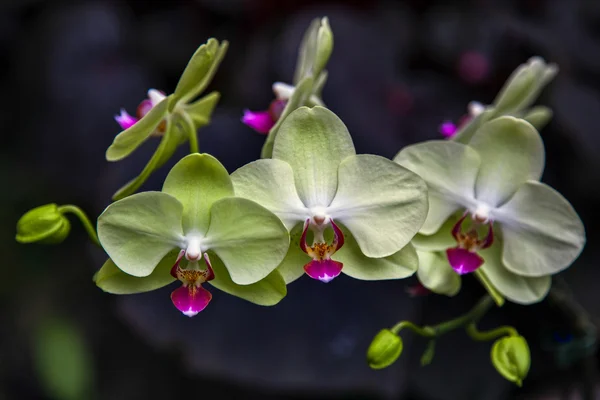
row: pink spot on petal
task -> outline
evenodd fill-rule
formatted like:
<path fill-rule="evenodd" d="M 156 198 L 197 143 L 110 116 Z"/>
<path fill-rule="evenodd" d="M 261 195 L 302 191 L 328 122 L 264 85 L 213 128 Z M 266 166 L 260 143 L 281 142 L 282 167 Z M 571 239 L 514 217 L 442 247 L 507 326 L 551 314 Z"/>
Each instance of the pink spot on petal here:
<path fill-rule="evenodd" d="M 210 292 L 200 286 L 188 285 L 190 286 L 183 286 L 173 291 L 171 295 L 171 299 L 176 308 L 181 311 L 185 315 L 189 317 L 194 316 L 206 308 L 212 298 L 212 296 Z"/>
<path fill-rule="evenodd" d="M 138 120 L 138 119 L 128 114 L 125 109 L 121 109 L 120 111 L 120 115 L 118 115 L 114 117 L 117 123 L 120 125 L 123 130 L 125 130 L 129 128 L 139 121 Z"/>
<path fill-rule="evenodd" d="M 331 281 L 336 277 L 340 275 L 343 265 L 342 263 L 329 259 L 324 260 L 314 260 L 305 265 L 304 269 L 308 276 L 326 283 Z"/>
<path fill-rule="evenodd" d="M 245 124 L 253 129 L 259 133 L 264 134 L 268 134 L 271 129 L 275 124 L 276 121 L 274 121 L 269 111 L 254 112 L 247 110 L 245 110 L 241 121 Z"/>
<path fill-rule="evenodd" d="M 457 126 L 453 123 L 449 121 L 444 121 L 439 127 L 439 132 L 446 138 L 450 138 L 455 135 L 458 130 Z"/>
<path fill-rule="evenodd" d="M 479 268 L 484 262 L 483 258 L 482 258 L 477 254 L 461 248 L 451 248 L 446 250 L 447 258 L 450 264 L 454 271 L 461 275 L 473 272 Z"/>

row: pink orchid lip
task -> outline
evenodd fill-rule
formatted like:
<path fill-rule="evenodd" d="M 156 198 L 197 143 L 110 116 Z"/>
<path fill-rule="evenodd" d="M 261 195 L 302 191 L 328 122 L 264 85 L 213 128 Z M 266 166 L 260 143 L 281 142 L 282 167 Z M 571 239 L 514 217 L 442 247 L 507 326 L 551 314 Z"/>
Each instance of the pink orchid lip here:
<path fill-rule="evenodd" d="M 306 219 L 303 230 L 300 240 L 300 246 L 303 251 L 314 259 L 304 266 L 305 273 L 312 278 L 327 283 L 339 276 L 343 267 L 343 263 L 332 260 L 330 257 L 344 245 L 344 236 L 342 232 L 332 219 L 330 219 L 331 224 L 334 231 L 334 238 L 331 244 L 323 243 L 316 243 L 309 247 L 306 242 L 307 233 L 310 223 L 310 219 Z"/>
<path fill-rule="evenodd" d="M 128 129 L 132 126 L 136 124 L 138 121 L 138 119 L 128 114 L 126 110 L 125 109 L 121 109 L 120 111 L 120 115 L 117 115 L 114 117 L 116 121 L 121 127 L 124 130 Z"/>
<path fill-rule="evenodd" d="M 171 299 L 176 308 L 182 312 L 186 316 L 191 317 L 196 315 L 203 310 L 204 310 L 212 298 L 212 294 L 207 290 L 202 287 L 202 283 L 213 280 L 215 276 L 208 254 L 204 252 L 204 259 L 207 267 L 204 271 L 185 269 L 180 268 L 180 263 L 185 254 L 185 250 L 181 250 L 174 265 L 171 270 L 171 275 L 178 279 L 182 282 L 182 286 L 178 288 L 171 293 Z"/>
<path fill-rule="evenodd" d="M 328 259 L 323 260 L 313 260 L 305 265 L 304 269 L 307 275 L 314 279 L 320 280 L 322 282 L 327 283 L 339 276 L 343 267 L 343 263 Z"/>
<path fill-rule="evenodd" d="M 451 248 L 446 250 L 447 258 L 450 264 L 454 271 L 461 275 L 473 272 L 479 268 L 484 262 L 483 258 L 478 255 L 478 254 L 462 248 L 457 247 L 455 248 Z"/>
<path fill-rule="evenodd" d="M 268 111 L 253 112 L 249 110 L 244 110 L 244 114 L 241 120 L 242 122 L 259 133 L 264 134 L 268 134 L 271 129 L 276 123 L 273 119 L 270 112 Z"/>
<path fill-rule="evenodd" d="M 454 136 L 457 133 L 458 129 L 456 125 L 450 121 L 444 121 L 439 127 L 439 132 L 446 138 L 450 138 Z"/>

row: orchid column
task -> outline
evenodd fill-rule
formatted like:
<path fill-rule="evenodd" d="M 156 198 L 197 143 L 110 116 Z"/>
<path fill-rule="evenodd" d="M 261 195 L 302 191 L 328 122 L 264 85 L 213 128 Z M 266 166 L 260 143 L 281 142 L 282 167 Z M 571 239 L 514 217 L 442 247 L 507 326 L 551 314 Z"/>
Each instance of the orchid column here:
<path fill-rule="evenodd" d="M 236 195 L 248 198 L 264 206 L 280 217 L 292 235 L 291 246 L 279 269 L 288 284 L 306 272 L 312 278 L 327 282 L 343 272 L 357 279 L 371 280 L 404 278 L 413 274 L 418 266 L 417 254 L 410 242 L 425 220 L 427 209 L 426 185 L 419 176 L 383 157 L 372 155 L 356 155 L 351 137 L 343 122 L 333 113 L 325 108 L 317 106 L 313 108 L 302 107 L 291 113 L 283 122 L 274 141 L 273 158 L 255 161 L 239 169 L 232 174 Z"/>

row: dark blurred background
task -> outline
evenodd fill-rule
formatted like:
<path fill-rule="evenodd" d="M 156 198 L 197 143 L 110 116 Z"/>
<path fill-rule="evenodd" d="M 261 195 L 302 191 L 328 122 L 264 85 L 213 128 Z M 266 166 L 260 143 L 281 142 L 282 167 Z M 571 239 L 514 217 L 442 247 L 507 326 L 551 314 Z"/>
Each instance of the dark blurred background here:
<path fill-rule="evenodd" d="M 4 259 L 0 281 L 0 399 L 110 399 L 412 399 L 416 400 L 525 399 L 600 399 L 594 329 L 580 341 L 582 322 L 599 324 L 600 308 L 596 207 L 600 204 L 600 4 L 597 0 L 361 1 L 204 0 L 190 1 L 95 1 L 3 0 L 0 9 L 0 124 L 3 140 L 0 149 L 0 253 Z M 472 99 L 489 104 L 511 71 L 535 54 L 560 65 L 560 73 L 539 100 L 555 110 L 554 119 L 542 132 L 547 148 L 547 167 L 543 180 L 561 191 L 579 211 L 588 231 L 588 247 L 573 267 L 560 275 L 551 297 L 539 305 L 524 307 L 510 304 L 490 312 L 481 323 L 482 328 L 511 323 L 528 339 L 532 352 L 532 369 L 522 389 L 506 381 L 493 369 L 489 357 L 490 343 L 473 343 L 460 331 L 439 339 L 433 364 L 421 368 L 418 362 L 427 342 L 403 331 L 405 350 L 396 364 L 383 371 L 370 371 L 365 361 L 366 348 L 377 331 L 402 319 L 434 324 L 466 312 L 483 293 L 477 283 L 465 278 L 462 293 L 453 299 L 432 295 L 410 298 L 405 291 L 416 279 L 392 282 L 359 282 L 343 276 L 326 285 L 304 278 L 289 287 L 289 296 L 275 308 L 262 308 L 216 292 L 211 306 L 192 320 L 180 314 L 169 301 L 170 287 L 152 293 L 121 297 L 102 293 L 90 279 L 106 257 L 89 243 L 79 223 L 74 219 L 72 235 L 60 246 L 18 245 L 14 240 L 16 220 L 29 209 L 45 203 L 78 204 L 94 218 L 108 205 L 111 194 L 140 171 L 158 142 L 151 140 L 125 161 L 107 164 L 103 154 L 120 129 L 112 118 L 122 106 L 133 112 L 149 87 L 172 92 L 179 76 L 194 50 L 212 36 L 230 41 L 230 49 L 211 87 L 223 94 L 210 126 L 200 131 L 200 149 L 218 157 L 230 171 L 258 157 L 264 139 L 239 122 L 243 108 L 264 109 L 272 99 L 271 82 L 291 80 L 300 38 L 312 18 L 328 15 L 336 39 L 323 101 L 346 122 L 359 152 L 393 157 L 403 145 L 439 137 L 437 127 L 444 119 L 458 120 Z M 144 189 L 159 189 L 169 164 L 149 179 Z M 189 151 L 182 145 L 178 157 Z"/>

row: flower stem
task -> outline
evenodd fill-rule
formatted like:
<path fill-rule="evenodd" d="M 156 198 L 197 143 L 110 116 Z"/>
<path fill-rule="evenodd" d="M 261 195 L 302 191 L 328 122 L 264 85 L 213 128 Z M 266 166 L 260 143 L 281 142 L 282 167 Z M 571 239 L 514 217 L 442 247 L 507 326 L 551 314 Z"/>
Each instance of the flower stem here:
<path fill-rule="evenodd" d="M 190 153 L 199 153 L 199 145 L 197 135 L 197 131 L 194 126 L 193 122 L 187 113 L 183 112 L 180 114 L 186 125 L 188 130 L 190 145 Z"/>
<path fill-rule="evenodd" d="M 467 333 L 473 340 L 480 341 L 489 341 L 504 336 L 518 336 L 518 332 L 513 327 L 509 326 L 503 326 L 487 331 L 479 331 L 476 326 L 474 322 L 467 325 L 465 329 Z"/>
<path fill-rule="evenodd" d="M 62 214 L 71 213 L 77 216 L 81 222 L 89 236 L 92 241 L 97 245 L 101 247 L 97 234 L 90 220 L 84 212 L 78 207 L 74 205 L 65 205 L 58 208 L 58 209 Z"/>
<path fill-rule="evenodd" d="M 402 321 L 395 325 L 391 330 L 397 334 L 401 329 L 406 328 L 421 336 L 429 338 L 436 338 L 448 332 L 465 326 L 469 324 L 474 323 L 481 319 L 494 303 L 494 299 L 488 295 L 485 295 L 470 311 L 454 319 L 432 326 L 419 326 L 409 321 Z"/>

